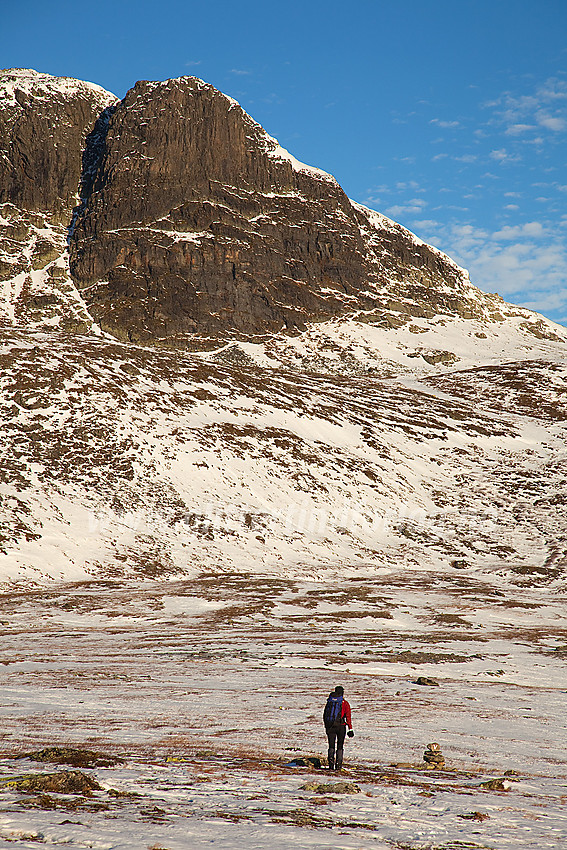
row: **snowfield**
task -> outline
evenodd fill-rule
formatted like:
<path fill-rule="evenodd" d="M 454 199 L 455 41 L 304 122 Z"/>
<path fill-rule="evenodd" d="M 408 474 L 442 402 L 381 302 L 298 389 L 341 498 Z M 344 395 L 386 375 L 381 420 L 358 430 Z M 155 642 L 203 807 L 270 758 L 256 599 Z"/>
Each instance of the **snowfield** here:
<path fill-rule="evenodd" d="M 299 338 L 275 340 L 263 347 L 234 345 L 203 355 L 138 348 L 103 339 L 7 329 L 0 359 L 0 415 L 4 436 L 4 474 L 0 491 L 4 513 L 0 574 L 6 582 L 89 579 L 93 577 L 198 575 L 202 570 L 249 571 L 286 576 L 357 575 L 359 570 L 467 568 L 469 574 L 484 577 L 503 570 L 518 575 L 540 572 L 558 579 L 565 556 L 565 518 L 562 504 L 565 475 L 565 371 L 562 341 L 534 342 L 528 359 L 519 359 L 523 337 L 514 327 L 506 355 L 497 362 L 495 350 L 507 340 L 503 333 L 487 344 L 483 365 L 458 369 L 421 360 L 413 370 L 399 362 L 397 377 L 379 376 L 392 368 L 395 336 L 379 348 L 379 329 L 374 328 L 374 351 L 383 352 L 382 366 L 363 368 L 365 347 L 358 350 L 352 341 L 360 326 L 347 323 L 314 329 Z M 334 332 L 342 370 L 329 367 L 322 335 Z M 318 348 L 324 355 L 314 363 L 310 356 Z"/>
<path fill-rule="evenodd" d="M 97 581 L 3 594 L 0 600 L 5 655 L 3 669 L 0 846 L 36 847 L 58 845 L 99 848 L 331 848 L 560 848 L 567 839 L 564 731 L 565 597 L 542 590 L 513 587 L 501 577 L 490 584 L 467 578 L 404 572 L 353 581 L 304 581 L 245 574 L 207 574 L 198 579 L 151 582 Z M 58 744 L 122 757 L 123 764 L 78 770 L 101 786 L 84 794 L 26 793 L 12 787 L 16 777 L 74 770 L 78 768 L 13 757 Z M 356 737 L 346 743 L 345 771 L 338 774 L 292 764 L 295 759 L 326 754 L 320 713 L 329 689 L 341 681 L 352 706 Z M 422 757 L 426 743 L 438 740 L 447 761 L 443 770 L 426 770 Z M 435 677 L 439 687 L 416 685 L 417 676 Z"/>
<path fill-rule="evenodd" d="M 354 319 L 315 326 L 299 337 L 228 345 L 203 355 L 131 347 L 107 339 L 4 326 L 1 357 L 2 499 L 0 624 L 3 638 L 0 846 L 122 848 L 385 848 L 422 850 L 558 848 L 567 841 L 565 748 L 566 554 L 565 356 L 559 328 L 548 330 L 556 339 L 534 337 L 517 316 L 493 327 L 462 319 L 431 324 L 421 335 L 405 328 L 385 330 Z M 341 682 L 352 705 L 356 737 L 347 741 L 345 772 L 326 774 L 321 710 L 330 689 Z M 15 757 L 62 745 L 122 758 L 115 766 L 75 766 Z M 38 790 L 37 783 L 74 770 L 97 786 L 68 793 Z M 430 741 L 438 741 L 446 760 L 444 770 L 426 770 L 422 755 Z M 422 356 L 440 348 L 456 355 L 451 364 Z M 322 759 L 322 769 L 289 763 L 312 756 Z M 416 685 L 419 676 L 434 679 L 439 686 Z M 436 345 L 426 350 L 420 340 L 430 334 Z"/>
<path fill-rule="evenodd" d="M 69 270 L 69 240 L 78 217 L 71 185 L 68 216 L 0 205 L 0 680 L 0 847 L 68 847 L 101 850 L 288 850 L 555 850 L 567 846 L 566 694 L 567 442 L 567 329 L 475 288 L 464 269 L 396 223 L 341 196 L 334 211 L 317 201 L 336 188 L 333 177 L 299 162 L 247 115 L 241 117 L 260 153 L 296 172 L 280 208 L 278 186 L 266 185 L 250 219 L 238 212 L 239 232 L 302 226 L 361 246 L 364 272 L 353 292 L 315 267 L 311 281 L 322 313 L 293 306 L 301 333 L 238 337 L 236 322 L 222 338 L 203 328 L 157 339 L 155 348 L 128 344 L 104 334 L 89 311 L 90 287 L 79 292 Z M 3 74 L 0 100 L 10 128 L 31 99 L 50 115 L 71 96 L 107 108 L 117 99 L 91 84 L 14 68 Z M 347 740 L 344 772 L 326 771 L 322 711 L 328 692 L 341 683 L 352 706 L 356 737 Z M 134 268 L 138 237 L 191 252 L 217 232 L 168 215 L 134 224 L 123 248 Z M 423 759 L 425 747 L 438 742 L 446 763 L 431 770 Z M 150 326 L 132 330 L 128 313 L 123 338 L 145 339 Z M 187 85 L 183 80 L 143 84 L 141 91 Z M 103 296 L 111 275 L 93 284 Z M 310 324 L 310 315 L 339 317 Z M 216 91 L 196 79 L 192 89 Z"/>

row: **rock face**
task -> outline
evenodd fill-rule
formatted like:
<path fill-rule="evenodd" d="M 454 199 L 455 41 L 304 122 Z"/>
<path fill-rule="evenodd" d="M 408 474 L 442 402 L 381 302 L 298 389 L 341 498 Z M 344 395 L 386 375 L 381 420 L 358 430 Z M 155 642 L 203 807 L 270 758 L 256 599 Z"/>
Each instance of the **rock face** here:
<path fill-rule="evenodd" d="M 254 340 L 297 334 L 313 323 L 347 315 L 383 328 L 397 328 L 440 315 L 493 322 L 526 313 L 472 287 L 465 271 L 396 223 L 349 200 L 333 177 L 296 161 L 230 98 L 195 77 L 136 84 L 119 104 L 114 96 L 93 84 L 15 69 L 0 72 L 0 318 L 20 326 L 79 332 L 102 329 L 123 341 L 193 349 L 216 347 L 227 339 Z M 453 353 L 425 347 L 414 354 L 430 363 L 452 365 Z"/>
<path fill-rule="evenodd" d="M 86 298 L 90 311 L 102 328 L 125 340 L 192 346 L 223 335 L 251 336 L 304 328 L 306 323 L 360 310 L 374 314 L 373 320 L 401 323 L 401 316 L 432 316 L 438 306 L 453 314 L 482 315 L 487 307 L 466 296 L 470 285 L 466 274 L 447 258 L 384 217 L 351 203 L 332 176 L 297 162 L 231 99 L 196 78 L 187 77 L 162 83 L 138 82 L 110 116 L 106 134 L 101 132 L 88 150 L 91 167 L 83 183 L 83 202 L 71 240 L 71 272 L 79 289 L 88 288 Z"/>
<path fill-rule="evenodd" d="M 11 69 L 0 73 L 0 291 L 4 287 L 4 299 L 0 298 L 0 318 L 25 327 L 39 326 L 77 332 L 89 330 L 92 326 L 92 319 L 69 276 L 67 249 L 68 228 L 78 201 L 78 187 L 84 167 L 83 155 L 86 139 L 102 111 L 116 101 L 115 97 L 97 86 L 66 78 L 57 78 L 29 70 Z"/>
<path fill-rule="evenodd" d="M 278 155 L 278 145 L 229 98 L 193 77 L 159 84 L 141 82 L 130 91 L 110 119 L 108 131 L 99 149 L 100 165 L 77 222 L 72 239 L 72 273 L 79 287 L 89 286 L 89 304 L 100 325 L 120 337 L 146 341 L 154 338 L 171 341 L 180 334 L 215 335 L 229 331 L 254 334 L 304 326 L 305 319 L 325 318 L 340 312 L 345 300 L 371 302 L 361 294 L 366 288 L 365 244 L 349 201 L 335 181 L 326 174 L 295 168 L 291 160 Z"/>
<path fill-rule="evenodd" d="M 57 78 L 30 70 L 10 69 L 0 72 L 0 204 L 8 202 L 19 208 L 39 212 L 49 212 L 58 223 L 68 225 L 77 200 L 77 191 L 82 169 L 82 158 L 86 137 L 103 109 L 117 99 L 97 86 L 68 78 Z"/>

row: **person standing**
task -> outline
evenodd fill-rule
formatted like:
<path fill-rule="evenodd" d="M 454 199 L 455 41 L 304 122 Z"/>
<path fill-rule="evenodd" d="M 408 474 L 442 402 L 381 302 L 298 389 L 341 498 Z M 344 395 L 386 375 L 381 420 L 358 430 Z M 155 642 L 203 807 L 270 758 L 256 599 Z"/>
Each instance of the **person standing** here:
<path fill-rule="evenodd" d="M 323 720 L 328 740 L 328 766 L 330 770 L 342 770 L 344 743 L 348 728 L 348 737 L 354 737 L 351 719 L 351 708 L 344 696 L 344 690 L 343 686 L 337 686 L 329 695 L 323 714 Z"/>

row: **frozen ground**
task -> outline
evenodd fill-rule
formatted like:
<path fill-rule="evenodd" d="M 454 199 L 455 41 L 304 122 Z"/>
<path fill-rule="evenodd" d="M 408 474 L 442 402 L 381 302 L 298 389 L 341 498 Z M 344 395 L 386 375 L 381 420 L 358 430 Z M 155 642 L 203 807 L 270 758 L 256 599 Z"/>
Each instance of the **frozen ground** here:
<path fill-rule="evenodd" d="M 567 520 L 565 507 L 567 417 L 563 344 L 545 341 L 529 360 L 511 345 L 497 364 L 494 352 L 474 368 L 405 373 L 389 380 L 368 375 L 316 374 L 287 361 L 283 368 L 139 348 L 99 339 L 9 329 L 4 332 L 0 363 L 0 583 L 130 577 L 195 576 L 206 570 L 255 572 L 283 576 L 317 576 L 331 567 L 341 576 L 372 564 L 374 569 L 467 568 L 471 575 L 511 572 L 529 582 L 532 574 L 559 581 L 567 564 Z"/>
<path fill-rule="evenodd" d="M 22 793 L 1 782 L 0 845 L 35 849 L 41 845 L 102 848 L 328 848 L 494 848 L 559 848 L 567 844 L 565 740 L 567 634 L 564 591 L 558 584 L 553 595 L 546 584 L 521 585 L 498 573 L 489 582 L 459 570 L 443 573 L 418 570 L 400 573 L 361 568 L 343 582 L 330 575 L 311 581 L 235 573 L 205 574 L 193 579 L 152 582 L 95 581 L 1 594 L 2 649 L 1 777 L 72 769 L 13 757 L 55 744 L 90 749 L 125 758 L 124 764 L 81 771 L 96 778 L 102 789 L 89 795 Z M 347 742 L 346 769 L 340 777 L 310 768 L 285 766 L 291 759 L 326 753 L 320 714 L 329 689 L 342 682 L 352 705 L 356 738 Z M 439 741 L 447 762 L 445 771 L 425 771 L 422 756 L 426 743 Z M 356 782 L 359 793 L 304 789 L 304 785 Z M 440 687 L 414 685 L 418 676 L 434 677 Z M 480 783 L 503 778 L 503 790 L 484 789 Z"/>
<path fill-rule="evenodd" d="M 436 319 L 389 330 L 355 318 L 312 327 L 299 337 L 231 344 L 203 355 L 147 349 L 100 338 L 24 328 L 9 322 L 0 327 L 0 624 L 3 641 L 0 719 L 0 847 L 68 846 L 130 850 L 340 848 L 537 850 L 567 846 L 565 742 L 567 637 L 565 595 L 567 556 L 565 339 L 534 316 L 514 315 L 500 322 Z M 82 765 L 77 782 L 92 776 L 100 785 L 87 794 L 17 788 L 18 775 L 63 773 L 73 768 L 15 756 L 55 746 L 86 748 L 125 759 L 112 767 Z M 341 682 L 353 706 L 356 737 L 347 743 L 346 769 L 342 777 L 287 762 L 326 753 L 320 714 L 328 691 Z M 425 771 L 422 751 L 437 740 L 447 760 L 444 771 Z M 439 686 L 416 685 L 417 677 L 435 678 Z"/>

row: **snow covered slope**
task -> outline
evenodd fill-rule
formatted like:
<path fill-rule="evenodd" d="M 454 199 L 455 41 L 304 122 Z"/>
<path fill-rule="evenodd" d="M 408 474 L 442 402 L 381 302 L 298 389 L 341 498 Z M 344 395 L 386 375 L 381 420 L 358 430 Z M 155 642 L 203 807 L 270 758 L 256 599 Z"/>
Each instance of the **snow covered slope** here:
<path fill-rule="evenodd" d="M 76 579 L 94 575 L 191 575 L 210 568 L 288 574 L 388 569 L 390 565 L 537 574 L 551 579 L 565 562 L 566 521 L 562 495 L 565 481 L 565 364 L 560 343 L 545 342 L 547 359 L 540 348 L 522 359 L 488 357 L 486 367 L 430 371 L 428 375 L 404 371 L 396 378 L 311 372 L 258 363 L 238 349 L 231 363 L 211 355 L 180 355 L 91 338 L 4 329 L 1 353 L 2 501 L 3 511 L 1 573 L 5 580 L 59 578 Z"/>
<path fill-rule="evenodd" d="M 297 162 L 233 101 L 196 77 L 135 85 L 121 102 L 95 85 L 13 69 L 0 74 L 0 142 L 5 148 L 0 185 L 0 424 L 2 431 L 0 577 L 6 581 L 85 578 L 94 575 L 192 575 L 207 569 L 265 571 L 274 574 L 317 574 L 407 567 L 556 576 L 565 559 L 565 520 L 562 509 L 566 329 L 473 287 L 465 270 L 390 219 L 350 201 L 330 176 Z M 70 273 L 67 239 L 71 239 L 74 271 Z"/>

